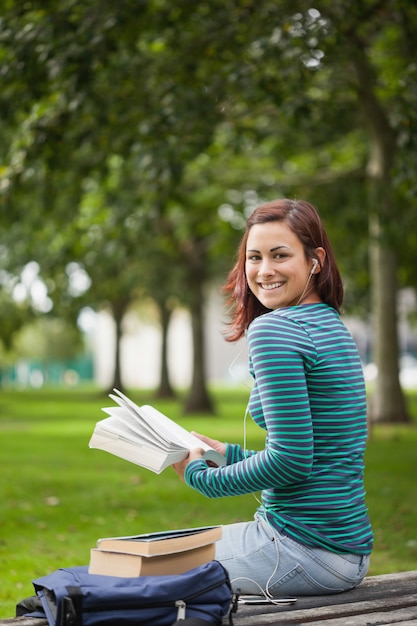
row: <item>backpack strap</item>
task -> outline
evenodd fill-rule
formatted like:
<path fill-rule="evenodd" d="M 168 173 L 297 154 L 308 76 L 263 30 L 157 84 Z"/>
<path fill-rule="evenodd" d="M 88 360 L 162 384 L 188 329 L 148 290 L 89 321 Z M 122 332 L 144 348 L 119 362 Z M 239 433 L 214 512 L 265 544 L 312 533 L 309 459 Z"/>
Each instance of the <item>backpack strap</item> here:
<path fill-rule="evenodd" d="M 69 596 L 62 599 L 61 621 L 55 626 L 82 626 L 82 594 L 80 586 L 66 586 Z"/>

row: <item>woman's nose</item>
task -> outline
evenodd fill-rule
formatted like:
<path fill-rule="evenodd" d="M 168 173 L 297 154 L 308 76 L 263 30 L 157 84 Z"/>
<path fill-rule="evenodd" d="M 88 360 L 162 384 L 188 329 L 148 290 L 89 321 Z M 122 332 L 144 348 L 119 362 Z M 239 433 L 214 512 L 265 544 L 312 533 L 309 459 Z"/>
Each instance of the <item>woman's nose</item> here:
<path fill-rule="evenodd" d="M 258 272 L 260 276 L 269 276 L 273 274 L 274 272 L 272 261 L 268 259 L 263 259 L 259 268 L 259 272 Z"/>

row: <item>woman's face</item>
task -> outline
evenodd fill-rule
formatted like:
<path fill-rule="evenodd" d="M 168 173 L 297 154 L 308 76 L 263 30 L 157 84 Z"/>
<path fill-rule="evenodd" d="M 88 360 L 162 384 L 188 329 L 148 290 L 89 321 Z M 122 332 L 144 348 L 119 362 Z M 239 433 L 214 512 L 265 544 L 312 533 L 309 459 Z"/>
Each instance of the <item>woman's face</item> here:
<path fill-rule="evenodd" d="M 313 276 L 309 276 L 313 266 L 313 259 L 306 259 L 302 243 L 291 229 L 283 222 L 276 221 L 252 226 L 248 234 L 246 249 L 246 261 L 245 268 L 247 281 L 250 289 L 255 296 L 266 308 L 275 309 L 300 304 L 319 302 L 318 296 L 313 287 Z M 315 272 L 320 272 L 320 265 L 316 266 Z"/>

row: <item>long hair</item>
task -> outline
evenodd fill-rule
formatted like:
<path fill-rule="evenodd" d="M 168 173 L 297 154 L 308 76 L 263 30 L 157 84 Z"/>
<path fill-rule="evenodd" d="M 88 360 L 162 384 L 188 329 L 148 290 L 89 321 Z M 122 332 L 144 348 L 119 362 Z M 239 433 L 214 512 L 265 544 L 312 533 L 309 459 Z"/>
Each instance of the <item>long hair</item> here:
<path fill-rule="evenodd" d="M 325 250 L 326 256 L 319 273 L 313 275 L 317 292 L 321 300 L 339 312 L 343 301 L 343 284 L 329 240 L 319 215 L 314 206 L 305 201 L 299 200 L 280 199 L 260 206 L 249 217 L 246 224 L 246 229 L 238 249 L 236 262 L 230 273 L 222 291 L 226 294 L 231 316 L 230 327 L 226 339 L 231 342 L 236 341 L 241 338 L 254 318 L 269 311 L 253 294 L 248 287 L 245 270 L 247 241 L 250 229 L 256 224 L 262 224 L 270 222 L 284 222 L 300 240 L 303 246 L 306 258 L 314 258 L 316 248 L 321 247 Z"/>

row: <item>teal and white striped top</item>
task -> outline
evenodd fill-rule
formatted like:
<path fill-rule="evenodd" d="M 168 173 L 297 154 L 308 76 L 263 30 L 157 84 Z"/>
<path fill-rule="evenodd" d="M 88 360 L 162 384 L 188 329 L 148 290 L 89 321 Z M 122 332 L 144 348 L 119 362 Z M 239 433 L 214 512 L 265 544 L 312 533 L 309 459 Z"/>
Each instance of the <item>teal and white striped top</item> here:
<path fill-rule="evenodd" d="M 279 309 L 256 318 L 248 329 L 249 363 L 255 384 L 250 397 L 249 408 L 253 420 L 267 431 L 265 449 L 259 452 L 244 450 L 238 445 L 227 444 L 227 467 L 209 469 L 205 462 L 198 460 L 187 465 L 184 479 L 191 486 L 210 498 L 262 491 L 262 505 L 259 510 L 276 527 L 301 543 L 343 553 L 370 554 L 372 547 L 373 537 L 364 499 L 364 454 L 367 436 L 366 399 L 362 369 L 355 343 L 335 310 L 321 303 Z"/>

